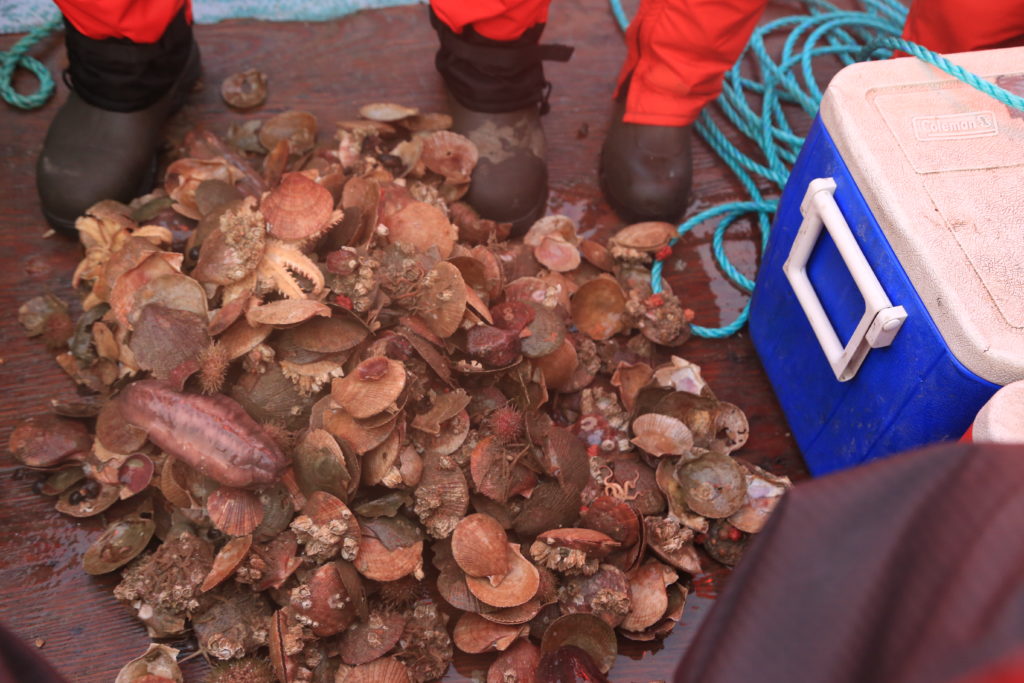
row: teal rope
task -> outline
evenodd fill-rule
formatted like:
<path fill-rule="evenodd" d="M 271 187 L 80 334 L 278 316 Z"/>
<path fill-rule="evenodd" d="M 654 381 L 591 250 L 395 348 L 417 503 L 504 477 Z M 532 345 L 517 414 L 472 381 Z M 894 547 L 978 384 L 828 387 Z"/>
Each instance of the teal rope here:
<path fill-rule="evenodd" d="M 747 138 L 755 142 L 763 157 L 757 161 L 737 149 L 705 109 L 694 127 L 732 171 L 749 196 L 749 200 L 722 204 L 698 213 L 680 224 L 670 246 L 703 222 L 720 217 L 712 238 L 712 251 L 716 262 L 728 280 L 749 294 L 755 285 L 730 262 L 724 250 L 725 233 L 741 218 L 756 215 L 762 253 L 767 245 L 772 219 L 778 207 L 778 199 L 766 199 L 763 193 L 781 194 L 805 139 L 794 133 L 782 105 L 797 104 L 809 117 L 816 115 L 822 95 L 813 75 L 813 59 L 827 55 L 838 57 L 844 65 L 866 60 L 881 50 L 901 50 L 932 65 L 1012 107 L 1024 110 L 1024 99 L 967 71 L 925 48 L 900 38 L 908 9 L 896 0 L 863 0 L 864 11 L 842 11 L 825 0 L 803 0 L 809 14 L 782 17 L 757 28 L 736 63 L 725 75 L 722 94 L 715 102 L 730 124 Z M 725 338 L 743 328 L 749 317 L 749 301 L 735 320 L 721 327 L 690 326 L 694 335 L 709 338 Z M 777 31 L 789 31 L 778 59 L 768 54 L 764 38 Z M 651 291 L 656 294 L 662 291 L 665 254 L 652 264 Z M 629 24 L 619 0 L 610 0 L 612 11 L 621 30 Z M 746 59 L 753 61 L 760 80 L 743 77 L 741 67 Z M 749 105 L 751 94 L 762 98 L 757 111 Z"/>
<path fill-rule="evenodd" d="M 43 25 L 32 30 L 23 37 L 7 52 L 0 52 L 0 97 L 10 105 L 23 109 L 32 109 L 40 107 L 52 96 L 55 88 L 54 82 L 45 66 L 36 59 L 27 54 L 36 44 L 62 25 L 62 19 L 58 17 Z M 22 94 L 14 89 L 13 82 L 14 72 L 17 67 L 24 68 L 33 74 L 40 84 L 34 93 Z"/>

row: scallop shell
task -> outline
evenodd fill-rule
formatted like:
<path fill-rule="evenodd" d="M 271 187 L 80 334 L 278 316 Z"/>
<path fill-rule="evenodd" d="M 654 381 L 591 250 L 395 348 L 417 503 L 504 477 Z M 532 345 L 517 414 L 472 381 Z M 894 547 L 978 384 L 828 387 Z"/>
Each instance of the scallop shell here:
<path fill-rule="evenodd" d="M 541 242 L 534 250 L 534 256 L 540 264 L 553 271 L 560 272 L 568 272 L 576 269 L 581 264 L 581 255 L 578 248 L 559 236 L 550 235 L 543 238 Z"/>
<path fill-rule="evenodd" d="M 552 215 L 543 217 L 535 221 L 523 237 L 523 244 L 529 247 L 538 248 L 546 237 L 555 236 L 574 246 L 578 243 L 577 229 L 576 224 L 570 217 L 563 215 Z"/>
<path fill-rule="evenodd" d="M 469 496 L 468 486 L 461 468 L 449 456 L 427 455 L 424 460 L 421 481 L 416 489 L 414 510 L 432 537 L 439 539 L 448 537 L 458 523 L 465 515 L 468 508 Z"/>
<path fill-rule="evenodd" d="M 603 495 L 594 499 L 581 514 L 581 523 L 587 528 L 594 529 L 606 534 L 625 548 L 629 548 L 640 539 L 640 520 L 637 512 L 626 502 L 607 495 Z"/>
<path fill-rule="evenodd" d="M 404 106 L 399 104 L 387 102 L 364 104 L 359 110 L 359 115 L 366 119 L 373 121 L 386 122 L 392 122 L 401 120 L 419 114 L 418 108 Z"/>
<path fill-rule="evenodd" d="M 283 175 L 279 184 L 261 200 L 260 209 L 267 222 L 267 228 L 272 236 L 285 240 L 304 240 L 321 234 L 331 221 L 335 201 L 327 189 L 302 173 L 292 172 Z"/>
<path fill-rule="evenodd" d="M 267 96 L 267 78 L 266 74 L 256 69 L 248 69 L 248 70 L 230 75 L 222 81 L 220 89 L 221 96 L 225 103 L 232 107 L 239 109 L 250 109 L 263 104 Z"/>
<path fill-rule="evenodd" d="M 479 158 L 479 153 L 475 144 L 469 138 L 451 131 L 443 130 L 431 133 L 424 138 L 422 160 L 428 169 L 445 177 L 449 183 L 459 184 L 468 183 Z"/>
<path fill-rule="evenodd" d="M 232 575 L 248 554 L 252 545 L 252 535 L 244 535 L 229 540 L 219 551 L 214 559 L 212 568 L 199 589 L 203 592 L 211 590 Z"/>
<path fill-rule="evenodd" d="M 579 330 L 591 338 L 598 341 L 607 340 L 626 328 L 626 298 L 619 284 L 611 276 L 601 275 L 581 286 L 573 296 L 571 302 L 571 312 L 573 321 Z"/>
<path fill-rule="evenodd" d="M 294 325 L 311 319 L 316 316 L 330 317 L 332 312 L 329 306 L 318 301 L 307 299 L 282 299 L 248 309 L 245 314 L 246 320 L 250 326 L 269 325 L 275 326 L 284 325 Z"/>
<path fill-rule="evenodd" d="M 424 253 L 434 247 L 442 259 L 447 258 L 452 253 L 457 237 L 457 230 L 440 209 L 424 202 L 414 201 L 386 219 L 385 223 L 388 228 L 388 239 L 390 243 L 405 243 Z"/>
<path fill-rule="evenodd" d="M 589 263 L 599 269 L 606 272 L 613 272 L 615 267 L 615 263 L 608 250 L 603 244 L 589 239 L 583 239 L 579 245 L 579 249 L 583 258 Z"/>
<path fill-rule="evenodd" d="M 330 562 L 317 568 L 306 582 L 293 589 L 290 594 L 290 606 L 301 622 L 307 623 L 315 636 L 326 637 L 340 633 L 356 620 L 356 609 L 345 585 L 337 569 L 336 563 Z"/>
<path fill-rule="evenodd" d="M 287 141 L 293 154 L 301 155 L 311 151 L 315 144 L 316 140 L 318 121 L 314 115 L 305 111 L 291 110 L 276 115 L 263 122 L 258 134 L 259 140 L 265 149 L 273 150 L 282 139 Z"/>
<path fill-rule="evenodd" d="M 256 494 L 245 490 L 226 487 L 221 487 L 209 495 L 206 502 L 207 510 L 214 527 L 223 532 L 232 536 L 242 536 L 250 533 L 259 526 L 263 519 L 264 513 L 263 506 Z"/>
<path fill-rule="evenodd" d="M 126 564 L 142 552 L 154 534 L 156 525 L 153 520 L 133 515 L 112 523 L 100 537 L 95 540 L 86 551 L 83 557 L 83 565 L 86 572 L 92 575 L 104 574 L 115 570 Z"/>
<path fill-rule="evenodd" d="M 317 490 L 322 490 L 342 500 L 348 499 L 351 482 L 351 475 L 347 466 L 346 457 L 341 447 L 330 433 L 322 429 L 315 429 L 305 433 L 293 451 L 292 462 L 298 484 L 303 493 L 308 496 Z"/>
<path fill-rule="evenodd" d="M 384 442 L 364 455 L 362 465 L 362 483 L 366 486 L 374 486 L 380 484 L 394 484 L 391 488 L 401 484 L 401 480 L 393 480 L 397 470 L 396 466 L 399 458 L 402 436 L 399 429 L 395 429 Z"/>
<path fill-rule="evenodd" d="M 152 480 L 155 472 L 155 465 L 149 457 L 141 453 L 134 453 L 118 467 L 118 480 L 121 486 L 120 497 L 124 499 L 140 493 L 148 487 Z"/>
<path fill-rule="evenodd" d="M 675 418 L 655 413 L 649 413 L 637 417 L 632 424 L 632 430 L 635 436 L 630 441 L 646 452 L 656 457 L 667 455 L 683 455 L 688 453 L 693 446 L 693 436 L 688 427 L 681 421 Z"/>
<path fill-rule="evenodd" d="M 347 377 L 335 379 L 332 383 L 331 397 L 355 419 L 367 418 L 382 412 L 397 400 L 406 384 L 406 372 L 403 363 L 381 356 L 376 356 L 361 362 Z"/>
<path fill-rule="evenodd" d="M 615 233 L 609 240 L 610 244 L 621 248 L 649 252 L 654 252 L 668 245 L 669 241 L 678 236 L 676 226 L 670 223 L 655 221 L 649 221 L 629 225 Z"/>
<path fill-rule="evenodd" d="M 483 606 L 469 590 L 464 572 L 452 561 L 451 565 L 445 566 L 441 569 L 436 580 L 436 585 L 439 593 L 444 600 L 457 609 L 467 612 L 479 612 Z"/>
<path fill-rule="evenodd" d="M 455 625 L 452 636 L 455 646 L 463 652 L 474 654 L 492 651 L 502 651 L 506 649 L 521 636 L 525 635 L 528 630 L 527 626 L 501 624 L 486 620 L 482 616 L 468 612 L 461 615 Z"/>
<path fill-rule="evenodd" d="M 405 664 L 393 657 L 383 657 L 372 662 L 349 668 L 342 665 L 337 672 L 334 683 L 410 683 L 411 679 Z"/>
<path fill-rule="evenodd" d="M 540 649 L 526 638 L 520 638 L 498 656 L 488 669 L 486 683 L 506 683 L 511 680 L 520 683 L 534 683 L 540 660 Z"/>
<path fill-rule="evenodd" d="M 492 584 L 497 584 L 509 572 L 509 560 L 506 550 L 508 543 L 507 534 L 498 521 L 486 514 L 476 513 L 461 520 L 452 534 L 452 554 L 458 566 L 469 576 L 490 578 Z"/>
<path fill-rule="evenodd" d="M 710 452 L 697 459 L 683 464 L 676 470 L 676 477 L 681 485 L 681 495 L 687 506 L 699 515 L 714 519 L 727 517 L 738 511 L 742 506 L 746 493 L 746 482 L 743 471 L 732 457 L 718 453 Z"/>
<path fill-rule="evenodd" d="M 370 663 L 382 656 L 399 642 L 408 620 L 404 614 L 381 610 L 371 611 L 366 620 L 361 620 L 351 625 L 341 637 L 338 647 L 341 658 L 344 664 L 352 666 Z"/>
<path fill-rule="evenodd" d="M 649 383 L 653 374 L 651 366 L 646 363 L 628 363 L 620 360 L 609 382 L 618 389 L 619 396 L 623 406 L 628 412 L 632 413 L 636 403 L 636 399 L 641 389 Z"/>
<path fill-rule="evenodd" d="M 150 676 L 156 676 L 172 683 L 182 683 L 184 679 L 176 661 L 179 650 L 161 644 L 150 644 L 146 652 L 141 656 L 131 661 L 122 668 L 115 679 L 115 683 L 135 683 Z"/>
<path fill-rule="evenodd" d="M 495 585 L 485 578 L 466 577 L 467 585 L 471 593 L 484 603 L 496 607 L 512 607 L 524 604 L 536 595 L 540 585 L 540 577 L 537 567 L 524 557 L 515 543 L 508 543 L 508 553 L 509 571 L 500 582 Z"/>
<path fill-rule="evenodd" d="M 388 421 L 375 425 L 364 424 L 339 407 L 325 410 L 323 416 L 323 422 L 324 428 L 341 442 L 357 454 L 362 455 L 383 443 L 389 436 L 395 428 L 397 416 L 391 417 Z"/>
<path fill-rule="evenodd" d="M 334 317 L 317 317 L 280 333 L 280 346 L 286 348 L 291 347 L 307 351 L 325 354 L 337 353 L 351 350 L 364 341 L 368 335 L 368 329 L 356 319 L 346 316 L 336 316 Z"/>
<path fill-rule="evenodd" d="M 423 289 L 417 301 L 417 310 L 431 331 L 439 337 L 446 338 L 452 335 L 458 328 L 465 313 L 467 300 L 464 281 L 458 268 L 447 262 L 442 261 L 435 266 L 426 277 L 427 284 Z"/>
<path fill-rule="evenodd" d="M 65 491 L 54 506 L 57 511 L 73 517 L 80 518 L 90 517 L 102 513 L 119 500 L 120 487 L 107 484 L 99 485 L 99 490 L 94 496 L 82 498 L 78 503 L 71 503 L 70 498 L 81 487 L 73 487 Z M 95 486 L 97 482 L 89 479 L 84 486 Z"/>
<path fill-rule="evenodd" d="M 694 536 L 693 530 L 683 526 L 673 519 L 650 516 L 644 519 L 645 531 L 645 541 L 654 553 L 672 566 L 690 574 L 695 575 L 701 572 L 700 559 L 692 543 Z"/>
<path fill-rule="evenodd" d="M 521 605 L 505 608 L 495 608 L 481 604 L 479 613 L 483 618 L 496 623 L 511 625 L 528 623 L 539 613 L 545 603 L 540 597 L 543 591 L 544 574 L 542 574 L 542 586 L 535 597 Z"/>
<path fill-rule="evenodd" d="M 576 646 L 588 653 L 602 673 L 607 673 L 617 657 L 617 643 L 614 630 L 604 620 L 589 614 L 577 613 L 562 616 L 553 622 L 545 631 L 541 641 L 540 649 L 542 654 L 554 652 L 565 646 Z"/>
<path fill-rule="evenodd" d="M 559 590 L 559 603 L 564 614 L 579 613 L 592 614 L 600 618 L 614 628 L 619 625 L 630 611 L 631 603 L 629 582 L 625 574 L 617 568 L 608 564 L 602 564 L 596 573 L 590 576 L 578 575 L 566 578 Z"/>
<path fill-rule="evenodd" d="M 113 400 L 105 403 L 99 413 L 96 424 L 96 437 L 102 445 L 112 451 L 119 453 L 130 453 L 138 450 L 147 442 L 146 431 L 135 426 L 125 420 L 121 412 L 119 401 Z M 70 450 L 72 444 L 76 443 L 81 437 L 75 432 L 79 432 L 80 423 L 58 423 L 54 420 L 54 425 L 60 425 L 60 429 L 48 429 L 48 440 L 52 443 L 57 435 L 64 433 L 74 437 L 65 448 Z M 17 457 L 19 453 L 15 450 L 16 436 L 20 430 L 15 430 L 11 437 L 11 445 L 10 449 Z M 73 429 L 64 429 L 64 425 L 76 425 Z M 47 466 L 45 465 L 36 465 L 26 462 L 30 466 Z"/>
<path fill-rule="evenodd" d="M 788 477 L 774 475 L 748 462 L 736 461 L 745 469 L 746 491 L 742 507 L 727 519 L 732 525 L 744 532 L 757 533 L 762 530 L 775 507 L 792 484 Z"/>
<path fill-rule="evenodd" d="M 620 624 L 620 628 L 625 631 L 642 631 L 657 622 L 665 613 L 668 606 L 668 595 L 665 587 L 677 581 L 678 575 L 671 568 L 655 560 L 650 560 L 630 575 L 631 608 L 627 616 Z"/>
<path fill-rule="evenodd" d="M 359 553 L 355 560 L 355 567 L 364 577 L 377 581 L 394 581 L 409 575 L 419 573 L 422 567 L 423 541 L 418 541 L 410 546 L 397 548 L 390 550 L 378 539 L 366 534 L 365 530 L 360 544 Z"/>
<path fill-rule="evenodd" d="M 552 353 L 532 360 L 534 366 L 539 369 L 544 379 L 545 384 L 551 391 L 564 391 L 569 389 L 579 364 L 576 349 L 570 338 L 566 337 L 559 348 Z"/>

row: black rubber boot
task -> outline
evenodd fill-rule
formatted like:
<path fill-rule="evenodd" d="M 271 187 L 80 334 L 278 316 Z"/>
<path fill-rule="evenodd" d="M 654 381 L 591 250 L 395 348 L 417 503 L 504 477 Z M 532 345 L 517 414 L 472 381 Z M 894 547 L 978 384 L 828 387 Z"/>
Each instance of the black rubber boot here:
<path fill-rule="evenodd" d="M 573 48 L 559 45 L 539 45 L 543 24 L 532 27 L 515 41 L 495 41 L 479 35 L 470 26 L 457 35 L 431 12 L 431 22 L 439 36 L 441 45 L 436 58 L 436 65 L 448 90 L 453 118 L 453 131 L 471 138 L 481 153 L 466 199 L 484 219 L 512 223 L 512 234 L 522 234 L 545 212 L 548 193 L 545 140 L 540 118 L 548 109 L 547 100 L 551 87 L 544 77 L 542 60 L 567 61 Z"/>
<path fill-rule="evenodd" d="M 162 124 L 180 107 L 200 75 L 200 57 L 189 26 L 182 15 L 177 16 L 158 43 L 138 44 L 123 40 L 96 40 L 84 36 L 66 22 L 71 93 L 51 122 L 37 165 L 37 189 L 43 215 L 55 230 L 73 235 L 75 220 L 96 202 L 105 199 L 128 201 L 150 189 L 154 180 L 156 153 L 160 145 Z"/>
<path fill-rule="evenodd" d="M 599 173 L 603 192 L 609 203 L 622 219 L 629 222 L 652 221 L 678 222 L 686 211 L 692 180 L 691 126 L 662 126 L 634 124 L 622 122 L 625 110 L 624 98 L 616 104 L 610 129 L 602 148 Z"/>

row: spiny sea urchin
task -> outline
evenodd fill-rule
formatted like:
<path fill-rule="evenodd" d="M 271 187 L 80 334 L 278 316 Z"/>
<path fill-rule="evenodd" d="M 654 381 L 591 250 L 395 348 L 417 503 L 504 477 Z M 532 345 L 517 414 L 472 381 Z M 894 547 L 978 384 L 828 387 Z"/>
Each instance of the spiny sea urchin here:
<path fill-rule="evenodd" d="M 518 442 L 522 435 L 523 429 L 523 416 L 519 409 L 511 404 L 507 404 L 494 410 L 488 418 L 486 426 L 499 444 L 506 445 Z"/>

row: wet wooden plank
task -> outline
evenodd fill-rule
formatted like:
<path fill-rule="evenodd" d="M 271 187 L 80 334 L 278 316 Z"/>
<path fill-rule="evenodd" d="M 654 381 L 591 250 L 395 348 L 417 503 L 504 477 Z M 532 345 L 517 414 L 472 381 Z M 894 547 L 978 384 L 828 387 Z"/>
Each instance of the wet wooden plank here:
<path fill-rule="evenodd" d="M 263 117 L 292 108 L 308 109 L 321 118 L 323 135 L 330 136 L 332 121 L 353 116 L 361 103 L 389 99 L 434 110 L 444 107 L 444 96 L 432 64 L 435 42 L 424 5 L 362 13 L 333 22 L 272 24 L 253 21 L 232 21 L 196 28 L 204 58 L 204 84 L 172 126 L 178 131 L 199 122 L 220 134 L 244 116 L 225 109 L 216 91 L 225 75 L 257 66 L 270 75 L 270 98 L 254 115 Z M 145 632 L 109 594 L 115 580 L 91 578 L 79 570 L 80 556 L 102 525 L 99 520 L 74 521 L 56 514 L 48 500 L 30 490 L 36 475 L 23 476 L 7 457 L 0 465 L 0 620 L 26 640 L 45 639 L 43 654 L 71 680 L 86 683 L 109 681 L 124 663 L 147 647 Z M 45 228 L 35 202 L 33 168 L 48 122 L 65 93 L 62 84 L 54 101 L 32 113 L 0 108 L 0 259 L 0 305 L 6 313 L 0 320 L 0 440 L 4 444 L 19 420 L 46 412 L 49 398 L 74 396 L 75 389 L 40 343 L 26 339 L 14 316 L 19 304 L 47 290 L 72 303 L 69 276 L 81 253 L 76 243 L 60 238 L 41 238 Z M 585 230 L 605 231 L 621 224 L 600 198 L 596 180 L 597 155 L 607 126 L 611 92 L 625 48 L 605 7 L 586 0 L 561 0 L 553 4 L 546 40 L 576 45 L 572 62 L 547 66 L 548 79 L 555 83 L 551 113 L 544 121 L 549 143 L 552 210 L 574 216 Z M 746 333 L 722 341 L 692 340 L 679 352 L 699 364 L 720 398 L 739 404 L 751 418 L 752 438 L 742 454 L 774 471 L 805 476 L 794 444 Z M 674 288 L 697 313 L 700 324 L 712 325 L 727 321 L 743 307 L 744 295 L 727 283 L 710 258 L 710 226 L 683 239 L 667 269 Z M 707 592 L 691 602 L 680 628 L 665 640 L 643 645 L 626 644 L 613 672 L 615 680 L 640 681 L 667 679 L 711 601 Z M 697 145 L 694 195 L 701 206 L 737 197 L 740 187 L 702 143 Z M 757 256 L 748 231 L 728 239 L 728 248 L 742 271 L 753 275 Z M 458 656 L 447 678 L 462 681 L 485 669 L 491 658 Z M 64 61 L 61 38 L 53 36 L 35 50 L 55 73 Z M 185 666 L 191 681 L 201 680 L 204 663 L 197 659 Z M 0 50 L 10 47 L 16 37 L 0 37 Z"/>

